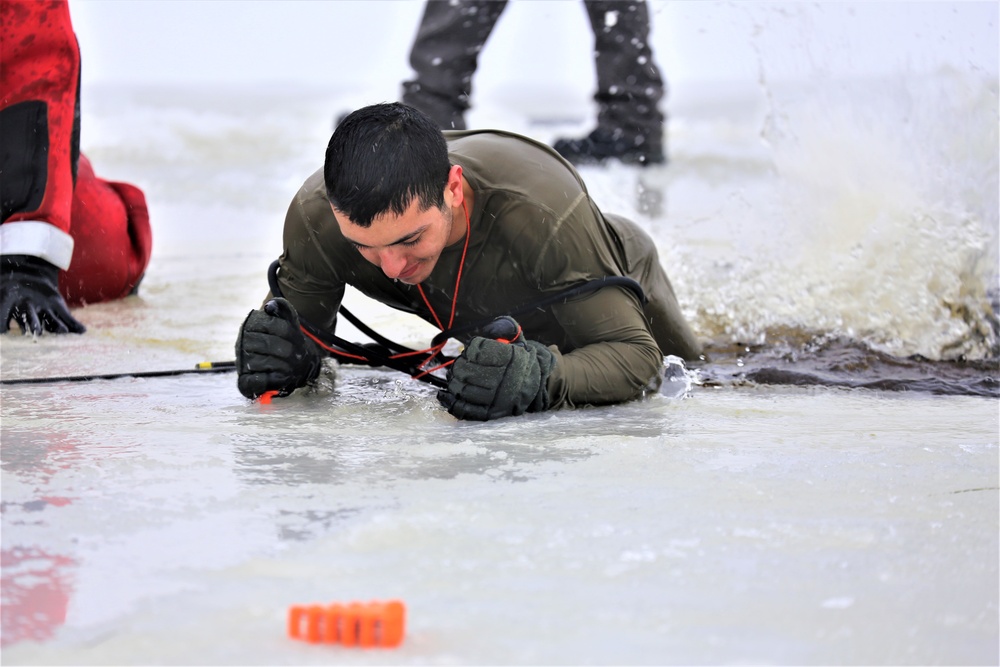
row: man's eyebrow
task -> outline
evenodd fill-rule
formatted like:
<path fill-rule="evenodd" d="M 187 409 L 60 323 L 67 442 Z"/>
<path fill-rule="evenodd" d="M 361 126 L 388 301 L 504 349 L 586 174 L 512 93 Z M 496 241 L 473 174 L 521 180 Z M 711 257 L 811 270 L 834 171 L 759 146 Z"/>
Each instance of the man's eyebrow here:
<path fill-rule="evenodd" d="M 409 241 L 423 233 L 427 229 L 428 225 L 424 225 L 403 237 L 384 246 L 388 247 L 404 243 Z M 361 248 L 369 248 L 371 247 L 351 239 L 345 235 L 344 238 L 354 245 Z"/>

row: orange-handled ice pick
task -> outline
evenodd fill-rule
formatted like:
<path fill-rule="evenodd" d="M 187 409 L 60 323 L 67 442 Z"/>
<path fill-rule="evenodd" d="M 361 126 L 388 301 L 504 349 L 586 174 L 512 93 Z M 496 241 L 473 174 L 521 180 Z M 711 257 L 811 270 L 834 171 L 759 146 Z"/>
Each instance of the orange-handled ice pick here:
<path fill-rule="evenodd" d="M 377 647 L 390 648 L 398 646 L 403 640 L 405 621 L 405 605 L 402 601 L 394 600 L 386 602 L 371 602 L 367 603 L 353 602 L 342 604 L 295 606 L 289 607 L 288 622 L 288 634 L 290 638 L 303 640 L 310 643 L 339 643 L 347 647 Z"/>
<path fill-rule="evenodd" d="M 278 396 L 279 392 L 275 390 L 271 390 L 264 393 L 257 398 L 258 402 L 263 405 L 270 405 L 273 397 Z"/>

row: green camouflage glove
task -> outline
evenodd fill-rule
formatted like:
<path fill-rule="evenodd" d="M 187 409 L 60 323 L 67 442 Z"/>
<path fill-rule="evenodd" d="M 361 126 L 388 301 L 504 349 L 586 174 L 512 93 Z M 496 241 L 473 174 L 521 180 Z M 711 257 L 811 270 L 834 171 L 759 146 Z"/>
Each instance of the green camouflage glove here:
<path fill-rule="evenodd" d="M 238 389 L 246 398 L 255 399 L 268 391 L 277 390 L 280 396 L 284 396 L 314 380 L 318 376 L 321 366 L 321 354 L 317 345 L 303 334 L 297 314 L 291 304 L 283 298 L 276 298 L 267 302 L 262 310 L 252 310 L 244 321 L 236 342 L 236 360 L 238 375 Z"/>
<path fill-rule="evenodd" d="M 502 317 L 491 324 L 487 333 L 490 337 L 475 337 L 451 367 L 448 377 L 448 389 L 438 392 L 438 399 L 450 414 L 460 419 L 482 421 L 531 412 L 543 411 L 548 408 L 547 380 L 555 362 L 555 355 L 541 343 L 524 340 L 519 325 L 512 318 Z"/>

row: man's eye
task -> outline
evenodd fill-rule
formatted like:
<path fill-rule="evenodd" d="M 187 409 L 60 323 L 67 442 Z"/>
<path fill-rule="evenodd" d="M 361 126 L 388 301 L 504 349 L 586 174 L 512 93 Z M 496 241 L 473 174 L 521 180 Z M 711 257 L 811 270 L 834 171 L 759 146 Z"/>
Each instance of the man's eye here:
<path fill-rule="evenodd" d="M 417 245 L 420 241 L 420 236 L 400 243 L 400 244 L 406 247 L 411 247 Z"/>

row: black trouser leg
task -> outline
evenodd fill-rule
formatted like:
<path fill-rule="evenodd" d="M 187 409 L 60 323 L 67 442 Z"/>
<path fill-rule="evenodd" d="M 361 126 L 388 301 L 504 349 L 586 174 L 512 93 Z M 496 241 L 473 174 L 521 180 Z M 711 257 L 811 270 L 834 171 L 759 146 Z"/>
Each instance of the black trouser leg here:
<path fill-rule="evenodd" d="M 410 53 L 410 63 L 417 76 L 413 80 L 404 82 L 402 101 L 425 112 L 443 129 L 465 129 L 464 112 L 470 107 L 471 81 L 477 67 L 479 54 L 506 5 L 506 0 L 428 0 L 425 5 L 424 14 Z"/>
<path fill-rule="evenodd" d="M 599 105 L 598 126 L 628 139 L 640 137 L 654 149 L 662 148 L 664 117 L 657 105 L 664 95 L 665 85 L 649 44 L 649 11 L 646 1 L 585 0 L 585 5 L 595 38 L 595 65 L 597 77 L 597 90 L 594 98 Z"/>

